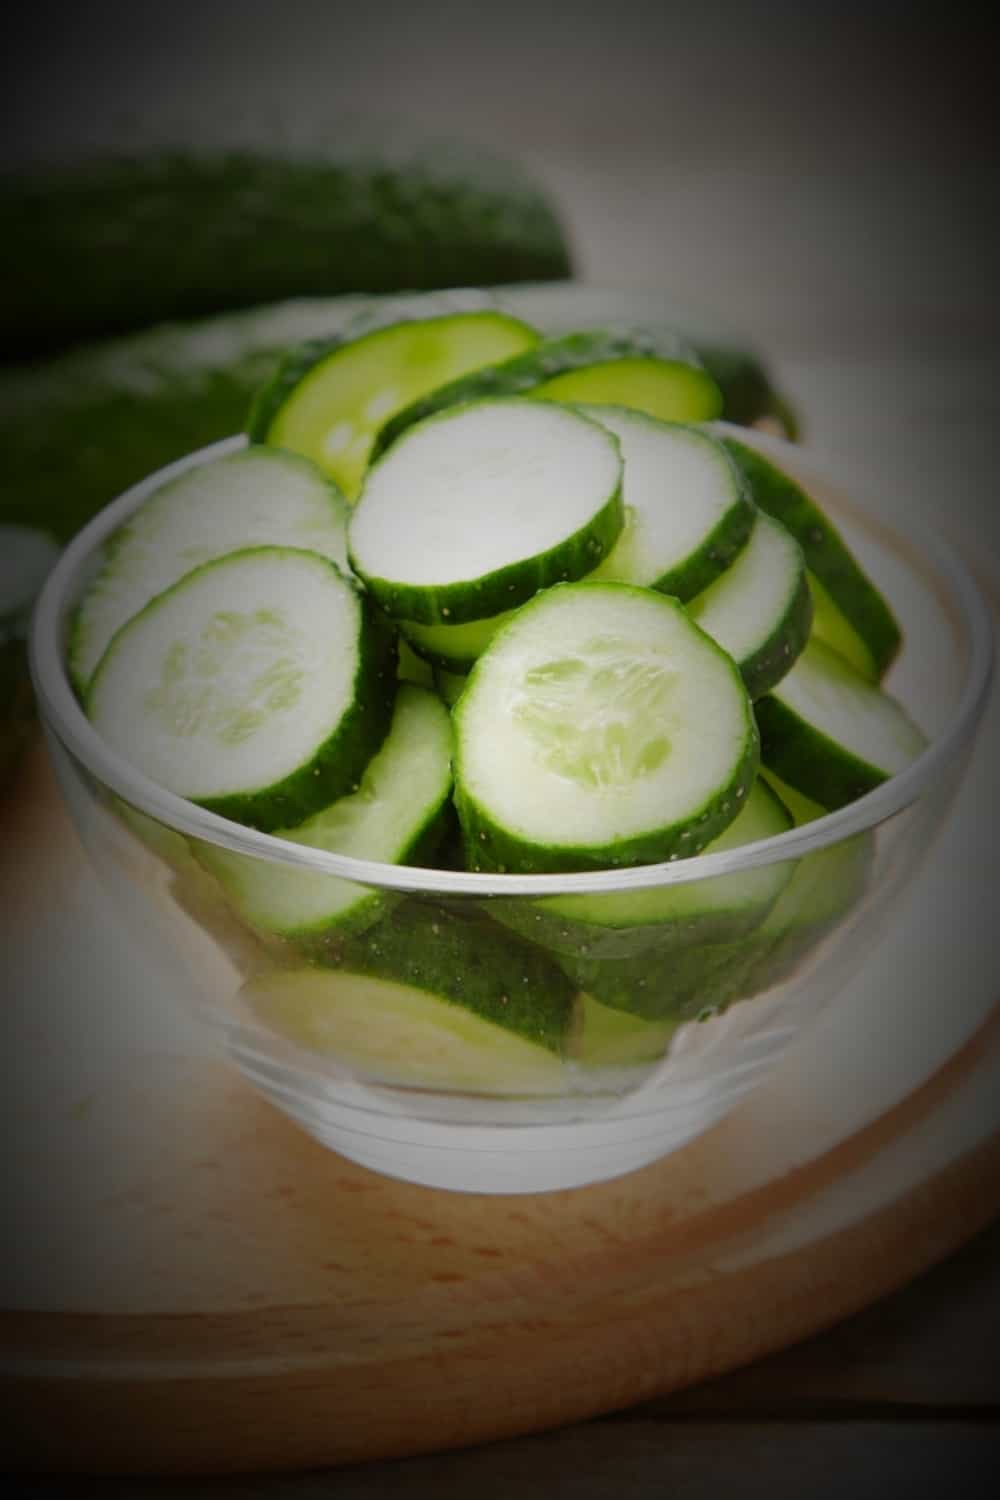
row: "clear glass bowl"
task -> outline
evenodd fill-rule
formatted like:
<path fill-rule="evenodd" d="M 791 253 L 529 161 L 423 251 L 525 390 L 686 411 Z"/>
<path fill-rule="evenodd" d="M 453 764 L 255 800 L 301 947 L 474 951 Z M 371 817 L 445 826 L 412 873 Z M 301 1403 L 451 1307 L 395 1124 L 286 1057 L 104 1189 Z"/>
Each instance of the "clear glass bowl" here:
<path fill-rule="evenodd" d="M 74 696 L 63 663 L 68 620 L 110 534 L 167 477 L 243 442 L 220 443 L 147 479 L 102 512 L 66 549 L 38 602 L 31 641 L 32 668 L 41 715 L 63 792 L 94 865 L 141 942 L 150 964 L 170 974 L 172 989 L 254 1087 L 319 1140 L 370 1168 L 416 1182 L 484 1193 L 569 1188 L 622 1174 L 670 1153 L 721 1118 L 756 1084 L 861 966 L 925 855 L 960 783 L 988 690 L 992 655 L 989 619 L 968 574 L 947 547 L 892 510 L 878 494 L 844 494 L 830 465 L 776 438 L 753 437 L 810 487 L 892 603 L 904 630 L 904 648 L 886 683 L 930 737 L 929 749 L 905 771 L 853 805 L 765 842 L 669 864 L 596 874 L 520 877 L 380 865 L 313 851 L 224 821 L 148 782 L 96 736 Z M 536 1006 L 571 1016 L 560 1051 L 530 1045 L 499 1025 L 480 1032 L 472 1011 L 455 1002 L 412 1014 L 380 985 L 342 976 L 360 966 L 335 943 L 300 946 L 250 929 L 205 866 L 206 845 L 318 881 L 349 880 L 373 893 L 381 925 L 367 933 L 456 997 L 488 993 L 517 1009 L 516 985 L 526 985 Z M 581 924 L 572 897 L 654 890 L 666 914 L 643 931 Z M 765 922 L 742 931 L 734 894 L 788 877 Z M 539 318 L 538 291 L 526 293 L 525 314 Z"/>

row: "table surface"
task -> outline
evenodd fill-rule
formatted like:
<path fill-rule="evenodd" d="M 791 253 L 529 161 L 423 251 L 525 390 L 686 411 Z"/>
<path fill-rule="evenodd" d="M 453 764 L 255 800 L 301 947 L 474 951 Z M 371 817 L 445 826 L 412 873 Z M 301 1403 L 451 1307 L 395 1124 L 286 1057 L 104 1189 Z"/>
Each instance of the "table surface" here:
<path fill-rule="evenodd" d="M 1000 319 L 988 269 L 995 249 L 995 170 L 970 106 L 955 113 L 963 83 L 975 82 L 975 47 L 910 32 L 888 73 L 865 63 L 867 33 L 858 17 L 808 42 L 792 7 L 753 7 L 765 34 L 755 39 L 749 19 L 720 47 L 686 12 L 678 46 L 629 25 L 646 7 L 624 4 L 615 35 L 595 31 L 588 6 L 576 45 L 555 52 L 557 32 L 544 15 L 517 112 L 500 86 L 511 36 L 489 23 L 495 65 L 485 72 L 469 39 L 444 53 L 463 108 L 487 139 L 524 152 L 563 204 L 582 276 L 598 284 L 667 287 L 680 306 L 708 308 L 765 351 L 798 409 L 809 444 L 910 486 L 916 513 L 940 517 L 1000 557 L 993 447 L 1000 416 L 995 350 Z M 83 1480 L 64 1492 L 104 1500 L 135 1494 L 172 1500 L 252 1494 L 282 1500 L 379 1495 L 579 1496 L 640 1495 L 811 1497 L 996 1493 L 1000 1465 L 1000 1223 L 919 1280 L 831 1331 L 721 1379 L 587 1423 L 488 1447 L 321 1473 L 236 1479 Z M 441 66 L 408 71 L 408 42 L 367 17 L 356 22 L 354 75 L 339 74 L 349 108 L 376 76 L 401 112 L 413 107 L 435 124 L 448 117 Z M 302 97 L 316 96 L 334 44 L 307 48 L 308 26 L 276 39 L 263 26 L 261 6 L 248 5 L 247 67 L 284 67 Z M 195 101 L 220 81 L 206 64 L 210 49 L 192 53 L 186 83 Z M 933 129 L 915 101 L 932 78 L 940 88 Z M 840 70 L 851 69 L 851 106 L 831 112 Z M 723 79 L 731 106 L 720 117 L 706 79 Z M 562 91 L 543 90 L 540 68 L 563 67 Z M 130 89 L 167 85 L 137 70 Z M 434 19 L 427 37 L 430 59 L 444 22 Z M 863 25 L 891 24 L 885 3 Z M 589 102 L 578 90 L 582 76 L 593 86 Z"/>

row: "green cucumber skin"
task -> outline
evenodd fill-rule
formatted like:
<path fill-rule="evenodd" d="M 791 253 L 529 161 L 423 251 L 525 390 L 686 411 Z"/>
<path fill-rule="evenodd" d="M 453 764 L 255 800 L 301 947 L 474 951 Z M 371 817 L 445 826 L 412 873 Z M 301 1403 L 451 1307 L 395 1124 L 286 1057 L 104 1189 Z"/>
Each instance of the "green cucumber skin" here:
<path fill-rule="evenodd" d="M 748 478 L 754 502 L 786 527 L 802 548 L 807 568 L 814 573 L 870 649 L 880 678 L 884 675 L 901 646 L 901 631 L 888 605 L 864 574 L 833 526 L 802 488 L 768 459 L 738 440 L 726 436 L 723 440 Z"/>
<path fill-rule="evenodd" d="M 754 704 L 765 763 L 786 783 L 830 812 L 861 798 L 889 779 L 888 774 L 864 761 L 820 731 L 807 724 L 777 697 L 767 694 Z"/>
<path fill-rule="evenodd" d="M 198 805 L 219 816 L 268 833 L 296 825 L 352 789 L 360 780 L 367 763 L 383 742 L 390 726 L 398 683 L 397 637 L 368 597 L 354 585 L 360 615 L 359 656 L 355 682 L 358 689 L 354 701 L 318 754 L 309 763 L 276 784 L 247 793 L 201 799 Z M 100 687 L 103 667 L 132 623 L 158 607 L 161 601 L 208 571 L 237 557 L 277 550 L 266 548 L 253 548 L 205 563 L 160 595 L 123 626 L 109 644 L 88 685 L 83 705 L 89 717 Z M 318 554 L 307 554 L 319 563 L 325 562 L 342 579 L 339 568 Z"/>
<path fill-rule="evenodd" d="M 617 483 L 598 511 L 578 531 L 546 551 L 501 567 L 484 578 L 440 586 L 432 591 L 431 587 L 402 585 L 362 570 L 353 551 L 348 527 L 348 553 L 350 564 L 390 619 L 426 625 L 457 625 L 487 618 L 515 609 L 554 584 L 580 580 L 593 570 L 613 547 L 623 528 L 625 516 L 622 494 L 622 476 L 620 470 Z M 427 419 L 420 430 L 425 431 L 430 423 L 450 419 L 460 411 L 473 409 L 479 402 L 468 402 L 459 407 L 447 408 Z M 601 429 L 617 450 L 619 445 L 612 435 Z M 364 503 L 363 490 L 357 506 Z"/>
<path fill-rule="evenodd" d="M 750 697 L 755 704 L 776 686 L 791 668 L 809 640 L 813 615 L 813 603 L 806 575 L 803 571 L 784 617 L 767 641 L 752 655 L 739 663 L 739 668 Z"/>
<path fill-rule="evenodd" d="M 541 951 L 512 939 L 510 933 L 495 926 L 480 913 L 466 914 L 411 898 L 396 905 L 385 919 L 359 937 L 345 941 L 326 960 L 329 967 L 399 981 L 452 1002 L 555 1053 L 564 1052 L 573 1018 L 575 987 Z"/>
<path fill-rule="evenodd" d="M 454 405 L 480 399 L 529 395 L 536 387 L 555 376 L 599 362 L 636 355 L 650 355 L 697 366 L 697 357 L 676 335 L 637 330 L 600 329 L 577 332 L 541 340 L 536 346 L 507 360 L 477 370 L 444 385 L 395 414 L 378 431 L 371 455 L 374 461 L 412 425 Z"/>
<path fill-rule="evenodd" d="M 307 339 L 289 348 L 281 357 L 271 377 L 254 394 L 246 421 L 246 429 L 251 441 L 268 443 L 273 425 L 288 400 L 307 376 L 327 359 L 354 343 L 375 336 L 400 323 L 417 323 L 479 312 L 491 314 L 511 327 L 522 329 L 526 337 L 537 334 L 526 323 L 497 307 L 495 298 L 487 291 L 471 290 L 463 296 L 461 308 L 452 305 L 445 293 L 437 310 L 433 305 L 421 309 L 418 301 L 391 298 L 364 309 L 341 329 L 327 336 Z"/>
<path fill-rule="evenodd" d="M 748 503 L 744 506 L 734 506 L 721 519 L 707 539 L 707 547 L 688 559 L 686 563 L 670 571 L 649 585 L 658 591 L 673 597 L 686 604 L 712 584 L 737 557 L 748 539 L 753 526 L 754 514 L 752 506 Z"/>
<path fill-rule="evenodd" d="M 628 408 L 620 408 L 633 421 L 647 423 L 652 426 L 667 425 L 691 432 L 710 442 L 717 451 L 720 462 L 724 462 L 733 480 L 735 495 L 734 503 L 722 517 L 697 552 L 647 585 L 686 603 L 710 586 L 736 558 L 748 540 L 753 528 L 756 511 L 746 476 L 727 448 L 695 424 L 679 423 L 663 424 L 641 412 Z M 581 404 L 577 409 L 597 422 L 601 421 L 600 406 Z M 601 576 L 612 578 L 612 570 L 606 568 Z"/>
<path fill-rule="evenodd" d="M 519 169 L 484 152 L 427 143 L 400 157 L 374 141 L 366 152 L 323 147 L 295 155 L 263 150 L 162 149 L 139 156 L 101 154 L 70 165 L 6 173 L 0 185 L 0 213 L 10 232 L 5 276 L 0 280 L 0 331 L 8 358 L 25 358 L 169 319 L 195 317 L 294 296 L 559 280 L 572 273 L 564 230 L 545 194 Z"/>

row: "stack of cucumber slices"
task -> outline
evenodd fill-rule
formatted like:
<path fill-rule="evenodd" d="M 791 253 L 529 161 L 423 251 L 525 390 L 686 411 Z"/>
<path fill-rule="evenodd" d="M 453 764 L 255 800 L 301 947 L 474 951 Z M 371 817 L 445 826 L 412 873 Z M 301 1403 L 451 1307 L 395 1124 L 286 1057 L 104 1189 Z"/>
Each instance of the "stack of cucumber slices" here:
<path fill-rule="evenodd" d="M 251 408 L 247 448 L 189 469 L 153 493 L 116 535 L 77 610 L 68 670 L 95 729 L 136 768 L 177 795 L 297 846 L 374 861 L 525 875 L 654 865 L 767 840 L 869 792 L 921 753 L 925 737 L 880 682 L 901 644 L 892 611 L 814 499 L 757 448 L 719 423 L 718 387 L 679 340 L 634 329 L 588 329 L 551 339 L 495 308 L 360 324 L 352 334 L 294 349 Z M 861 896 L 872 861 L 867 833 L 808 856 L 703 879 L 594 893 L 425 899 L 191 840 L 190 850 L 240 919 L 279 959 L 245 985 L 244 1002 L 263 1023 L 392 1082 L 517 1093 L 565 1089 L 568 1065 L 644 1064 L 663 1053 L 676 1026 L 775 984 Z"/>

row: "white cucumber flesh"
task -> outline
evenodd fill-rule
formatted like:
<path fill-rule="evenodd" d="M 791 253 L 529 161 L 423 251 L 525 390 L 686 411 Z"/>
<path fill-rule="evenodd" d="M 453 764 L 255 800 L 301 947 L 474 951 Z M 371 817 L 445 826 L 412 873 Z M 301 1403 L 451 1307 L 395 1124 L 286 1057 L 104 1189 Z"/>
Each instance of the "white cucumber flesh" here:
<path fill-rule="evenodd" d="M 811 602 L 801 548 L 783 527 L 764 512 L 758 512 L 749 540 L 727 570 L 687 606 L 693 618 L 737 663 L 752 698 L 756 700 L 783 678 L 805 646 L 811 625 Z"/>
<path fill-rule="evenodd" d="M 341 494 L 312 464 L 297 456 L 262 447 L 253 447 L 194 467 L 153 493 L 109 542 L 101 568 L 83 599 L 75 617 L 70 646 L 70 670 L 80 690 L 85 688 L 115 632 L 151 600 L 196 567 L 231 552 L 259 545 L 278 545 L 314 551 L 347 569 L 347 506 Z"/>
<path fill-rule="evenodd" d="M 119 631 L 103 657 L 87 694 L 87 710 L 96 728 L 122 757 L 156 783 L 209 809 L 267 830 L 291 826 L 350 789 L 385 736 L 396 686 L 395 656 L 388 633 L 357 589 L 328 559 L 306 551 L 266 547 L 229 554 L 196 570 L 150 602 Z"/>
<path fill-rule="evenodd" d="M 811 640 L 791 671 L 756 707 L 767 766 L 786 783 L 827 810 L 839 808 L 867 793 L 906 767 L 927 745 L 926 737 L 895 698 L 865 678 L 824 641 Z"/>
<path fill-rule="evenodd" d="M 620 407 L 592 405 L 579 408 L 614 433 L 621 447 L 624 469 L 625 527 L 615 546 L 591 576 L 656 588 L 685 602 L 710 585 L 732 563 L 750 536 L 755 516 L 745 480 L 724 446 L 705 432 L 683 424 L 662 422 L 646 415 Z"/>
<path fill-rule="evenodd" d="M 692 622 L 678 602 L 652 591 L 618 583 L 586 581 L 549 589 L 524 606 L 478 659 L 456 709 L 456 800 L 472 863 L 481 868 L 531 870 L 595 868 L 681 857 L 699 852 L 737 816 L 756 769 L 758 740 L 751 704 L 733 662 Z"/>
<path fill-rule="evenodd" d="M 622 465 L 617 441 L 605 429 L 574 411 L 521 399 L 504 399 L 448 409 L 408 430 L 371 469 L 348 526 L 351 565 L 391 617 L 426 624 L 461 624 L 514 608 L 551 583 L 583 576 L 598 564 L 620 534 L 624 516 L 621 495 Z"/>

